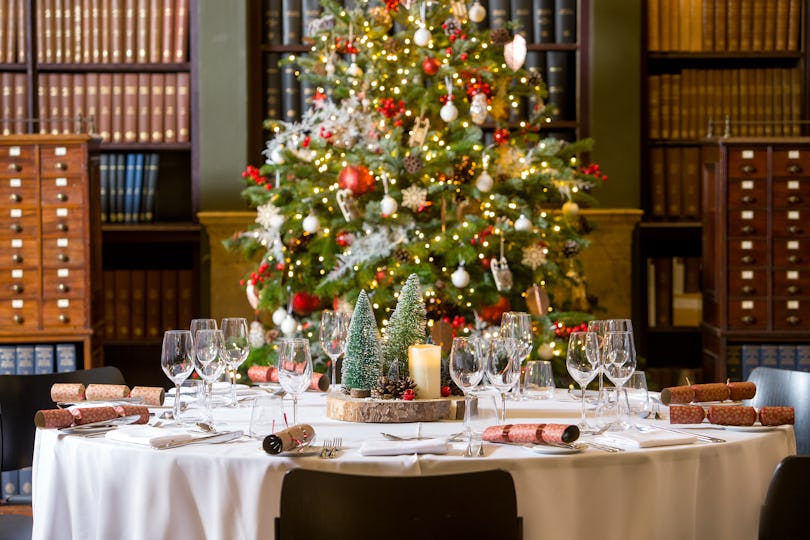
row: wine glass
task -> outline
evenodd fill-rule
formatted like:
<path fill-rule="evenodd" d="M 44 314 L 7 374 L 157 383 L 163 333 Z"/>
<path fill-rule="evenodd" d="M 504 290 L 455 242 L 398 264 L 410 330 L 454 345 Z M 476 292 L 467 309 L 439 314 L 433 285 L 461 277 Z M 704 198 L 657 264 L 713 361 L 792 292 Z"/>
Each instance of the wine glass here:
<path fill-rule="evenodd" d="M 605 339 L 605 345 L 606 357 L 603 363 L 606 375 L 613 382 L 616 387 L 617 402 L 616 409 L 618 421 L 608 429 L 615 431 L 628 429 L 629 424 L 623 420 L 623 409 L 622 405 L 623 385 L 631 376 L 635 370 L 636 364 L 636 356 L 632 332 L 622 331 L 618 332 L 607 332 Z"/>
<path fill-rule="evenodd" d="M 476 350 L 479 340 L 465 337 L 457 337 L 453 339 L 449 360 L 449 370 L 451 378 L 464 393 L 465 407 L 464 427 L 468 437 L 468 449 L 472 444 L 472 433 L 470 425 L 471 397 L 470 391 L 481 382 L 484 374 L 483 356 L 480 351 Z"/>
<path fill-rule="evenodd" d="M 161 366 L 165 374 L 175 385 L 174 408 L 173 412 L 175 421 L 179 423 L 180 399 L 180 391 L 182 383 L 186 380 L 193 370 L 194 344 L 190 330 L 169 330 L 164 333 L 161 355 Z"/>
<path fill-rule="evenodd" d="M 604 319 L 602 320 L 592 320 L 588 322 L 587 330 L 597 333 L 599 344 L 600 367 L 599 376 L 599 380 L 598 407 L 606 407 L 609 401 L 609 397 L 604 390 L 604 364 L 606 356 L 605 343 L 605 337 L 608 332 L 615 331 L 633 331 L 631 319 Z"/>
<path fill-rule="evenodd" d="M 224 343 L 224 338 L 221 330 L 204 328 L 197 331 L 195 335 L 195 370 L 203 380 L 205 385 L 205 402 L 206 412 L 209 418 L 211 417 L 211 410 L 212 390 L 213 382 L 221 376 L 225 367 L 225 363 L 222 354 L 222 350 Z"/>
<path fill-rule="evenodd" d="M 313 370 L 309 342 L 306 338 L 286 338 L 279 341 L 278 362 L 279 381 L 283 389 L 293 398 L 293 424 L 297 424 L 297 404 L 298 398 L 310 385 Z"/>
<path fill-rule="evenodd" d="M 571 332 L 566 357 L 566 366 L 569 374 L 579 385 L 581 389 L 581 419 L 578 427 L 583 434 L 592 431 L 586 420 L 585 405 L 585 388 L 589 382 L 593 380 L 599 371 L 599 357 L 598 338 L 596 332 Z"/>
<path fill-rule="evenodd" d="M 350 316 L 346 313 L 338 311 L 324 310 L 322 313 L 319 334 L 320 344 L 325 354 L 330 358 L 331 368 L 331 391 L 337 390 L 337 361 L 340 356 L 345 350 L 350 320 Z"/>
<path fill-rule="evenodd" d="M 501 423 L 506 423 L 506 395 L 520 377 L 520 344 L 516 338 L 495 337 L 487 340 L 481 347 L 484 358 L 485 373 L 489 381 L 501 394 L 502 402 Z"/>
<path fill-rule="evenodd" d="M 236 378 L 237 370 L 241 364 L 245 361 L 249 353 L 249 346 L 247 322 L 245 318 L 222 318 L 221 330 L 223 335 L 223 344 L 221 351 L 228 368 L 231 385 L 231 401 L 228 406 L 234 407 L 238 407 L 238 403 L 236 395 Z"/>
<path fill-rule="evenodd" d="M 533 346 L 533 339 L 531 318 L 529 314 L 524 312 L 505 312 L 502 316 L 500 330 L 500 337 L 513 338 L 518 339 L 519 345 L 519 358 L 521 366 L 526 358 L 528 358 Z M 519 382 L 520 376 L 518 380 L 514 393 L 514 398 L 519 400 L 523 398 L 522 388 Z"/>

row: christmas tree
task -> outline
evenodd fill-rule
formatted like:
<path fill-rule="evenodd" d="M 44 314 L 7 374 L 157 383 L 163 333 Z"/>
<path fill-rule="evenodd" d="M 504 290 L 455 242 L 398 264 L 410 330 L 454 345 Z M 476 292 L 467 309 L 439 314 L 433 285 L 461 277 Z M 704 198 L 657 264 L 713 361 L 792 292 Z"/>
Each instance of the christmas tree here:
<path fill-rule="evenodd" d="M 385 326 L 396 303 L 395 290 L 413 273 L 422 285 L 429 324 L 447 320 L 457 332 L 474 332 L 487 324 L 498 324 L 504 310 L 530 310 L 541 324 L 540 342 L 553 339 L 552 325 L 576 305 L 585 286 L 576 255 L 587 243 L 578 204 L 591 203 L 590 188 L 604 178 L 596 165 L 584 168 L 577 157 L 590 147 L 590 141 L 567 142 L 547 136 L 554 110 L 544 104 L 545 86 L 539 71 L 525 68 L 526 40 L 510 26 L 494 29 L 479 28 L 483 9 L 477 2 L 468 12 L 464 2 L 357 0 L 351 10 L 331 0 L 322 0 L 323 16 L 311 25 L 311 52 L 282 60 L 298 67 L 297 75 L 316 88 L 311 105 L 297 122 L 266 121 L 272 133 L 261 168 L 247 167 L 243 195 L 257 211 L 256 224 L 227 243 L 262 262 L 243 282 L 256 308 L 263 313 L 294 311 L 300 324 L 284 324 L 284 332 L 317 335 L 315 311 L 324 306 L 347 310 L 364 288 Z M 527 305 L 527 289 L 535 284 L 551 301 Z"/>
<path fill-rule="evenodd" d="M 365 290 L 361 290 L 352 316 L 349 328 L 346 349 L 342 370 L 342 382 L 346 389 L 363 389 L 371 391 L 376 385 L 381 372 L 381 363 L 382 357 L 379 334 L 375 317 Z"/>
<path fill-rule="evenodd" d="M 408 374 L 408 347 L 417 343 L 424 343 L 426 326 L 426 310 L 422 297 L 419 279 L 416 274 L 411 274 L 408 278 L 400 291 L 396 307 L 390 318 L 386 331 L 386 340 L 383 347 L 384 372 L 391 374 L 391 366 L 396 365 L 396 374 L 403 376 Z"/>

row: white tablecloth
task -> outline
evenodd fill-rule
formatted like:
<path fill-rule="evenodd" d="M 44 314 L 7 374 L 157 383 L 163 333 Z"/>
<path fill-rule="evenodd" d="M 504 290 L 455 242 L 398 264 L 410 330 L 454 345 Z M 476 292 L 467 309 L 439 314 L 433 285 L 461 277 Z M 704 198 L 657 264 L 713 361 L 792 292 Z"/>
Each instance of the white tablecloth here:
<path fill-rule="evenodd" d="M 726 439 L 727 443 L 662 447 L 611 454 L 592 449 L 573 455 L 539 455 L 521 447 L 487 444 L 485 458 L 462 458 L 465 443 L 457 443 L 447 455 L 364 457 L 357 452 L 363 440 L 379 437 L 379 431 L 405 435 L 415 435 L 416 424 L 362 424 L 338 422 L 325 417 L 325 395 L 310 393 L 299 407 L 299 420 L 312 424 L 319 439 L 341 436 L 345 447 L 337 459 L 323 461 L 317 457 L 282 457 L 265 454 L 258 441 L 189 446 L 165 451 L 89 437 L 60 436 L 53 430 L 38 430 L 35 446 L 33 486 L 34 538 L 44 540 L 71 539 L 123 539 L 199 538 L 232 540 L 273 537 L 273 521 L 278 513 L 281 479 L 287 469 L 298 467 L 362 474 L 397 475 L 439 474 L 498 468 L 512 472 L 526 539 L 570 538 L 587 540 L 686 539 L 737 540 L 756 539 L 759 510 L 775 467 L 782 458 L 795 452 L 795 439 L 791 426 L 759 433 L 713 430 L 707 433 Z M 580 406 L 558 391 L 559 401 L 509 402 L 509 422 L 577 422 Z M 247 428 L 250 407 L 214 410 L 217 427 Z M 422 424 L 423 435 L 447 435 L 462 430 L 459 421 Z M 448 485 L 448 497 L 454 496 Z"/>

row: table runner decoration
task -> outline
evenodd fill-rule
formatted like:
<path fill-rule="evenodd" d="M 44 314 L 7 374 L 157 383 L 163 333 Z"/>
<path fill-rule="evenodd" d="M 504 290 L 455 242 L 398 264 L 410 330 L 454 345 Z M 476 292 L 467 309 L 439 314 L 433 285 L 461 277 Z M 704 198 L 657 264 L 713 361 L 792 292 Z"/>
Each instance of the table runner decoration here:
<path fill-rule="evenodd" d="M 491 442 L 512 443 L 555 444 L 570 443 L 576 441 L 581 433 L 576 425 L 560 424 L 507 424 L 487 427 L 484 431 L 483 439 Z"/>

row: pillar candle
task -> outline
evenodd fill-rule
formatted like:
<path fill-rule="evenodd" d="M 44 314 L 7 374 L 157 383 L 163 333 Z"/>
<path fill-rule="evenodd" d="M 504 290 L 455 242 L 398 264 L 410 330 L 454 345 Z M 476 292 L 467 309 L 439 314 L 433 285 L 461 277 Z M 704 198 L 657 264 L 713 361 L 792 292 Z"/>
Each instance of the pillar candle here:
<path fill-rule="evenodd" d="M 425 344 L 411 345 L 408 349 L 409 373 L 417 385 L 417 397 L 420 399 L 435 399 L 441 397 L 441 347 L 437 345 Z"/>

